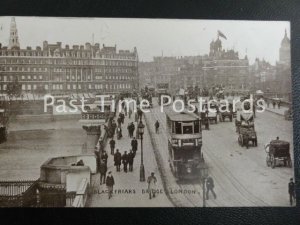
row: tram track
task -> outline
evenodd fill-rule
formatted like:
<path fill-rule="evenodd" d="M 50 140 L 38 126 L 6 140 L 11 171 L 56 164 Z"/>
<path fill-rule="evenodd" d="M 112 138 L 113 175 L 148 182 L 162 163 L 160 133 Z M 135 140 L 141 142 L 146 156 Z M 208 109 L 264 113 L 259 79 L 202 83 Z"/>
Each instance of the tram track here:
<path fill-rule="evenodd" d="M 227 200 L 230 198 L 230 203 L 233 203 L 233 206 L 264 206 L 268 204 L 263 201 L 259 199 L 247 190 L 234 176 L 224 165 L 219 165 L 220 163 L 217 158 L 214 154 L 210 152 L 209 148 L 207 148 L 209 153 L 207 154 L 209 159 L 208 160 L 210 165 L 214 168 L 211 172 L 215 179 L 215 182 L 222 191 L 222 195 L 228 192 L 228 189 L 234 190 L 236 191 L 231 191 L 232 195 L 228 196 Z M 163 134 L 165 140 L 167 140 L 165 118 L 165 114 L 160 112 L 158 107 L 151 109 L 154 118 L 160 122 L 161 126 L 160 134 Z M 224 198 L 219 198 L 216 200 L 212 199 L 206 202 L 208 206 L 228 206 L 228 201 Z M 203 191 L 201 186 L 197 184 L 177 184 L 183 189 L 192 187 L 201 197 L 201 191 Z M 190 196 L 184 196 L 188 201 L 195 206 L 199 206 L 193 202 L 196 200 L 190 198 Z M 226 179 L 223 179 L 225 175 Z"/>

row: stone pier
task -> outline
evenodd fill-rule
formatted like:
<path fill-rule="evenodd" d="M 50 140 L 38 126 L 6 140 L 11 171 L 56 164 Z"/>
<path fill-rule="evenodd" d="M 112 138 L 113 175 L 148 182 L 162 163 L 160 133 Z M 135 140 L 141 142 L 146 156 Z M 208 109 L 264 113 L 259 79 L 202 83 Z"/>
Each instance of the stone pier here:
<path fill-rule="evenodd" d="M 82 149 L 82 154 L 94 153 L 95 149 L 96 146 L 98 141 L 101 134 L 101 125 L 92 125 L 88 126 L 86 125 L 82 125 L 83 129 L 85 130 L 87 135 L 86 136 L 86 140 Z"/>

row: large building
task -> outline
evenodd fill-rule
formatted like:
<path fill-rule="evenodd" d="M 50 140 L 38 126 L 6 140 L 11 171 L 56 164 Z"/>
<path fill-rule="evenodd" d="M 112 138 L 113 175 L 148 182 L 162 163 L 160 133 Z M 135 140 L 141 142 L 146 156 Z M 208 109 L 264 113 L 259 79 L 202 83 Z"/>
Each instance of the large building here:
<path fill-rule="evenodd" d="M 222 47 L 222 42 L 219 37 L 210 43 L 210 51 L 208 55 L 198 56 L 170 57 L 154 57 L 153 62 L 143 63 L 148 65 L 144 65 L 140 66 L 140 74 L 143 79 L 141 83 L 146 82 L 154 84 L 156 88 L 159 83 L 169 83 L 172 91 L 176 91 L 182 88 L 186 89 L 190 87 L 209 88 L 216 85 L 220 85 L 228 89 L 238 89 L 245 90 L 250 88 L 249 71 L 249 62 L 247 56 L 244 58 L 239 58 L 238 52 L 231 50 L 225 51 Z M 142 68 L 146 68 L 145 72 Z"/>
<path fill-rule="evenodd" d="M 134 47 L 133 51 L 125 50 L 117 50 L 117 46 L 109 47 L 104 45 L 85 43 L 85 45 L 62 46 L 61 41 L 54 44 L 50 44 L 45 40 L 42 47 L 38 46 L 34 49 L 30 47 L 21 50 L 20 45 L 15 18 L 12 18 L 11 23 L 9 43 L 7 47 L 0 45 L 0 92 L 6 92 L 8 84 L 17 80 L 22 86 L 22 91 L 32 93 L 40 91 L 47 93 L 111 93 L 130 92 L 138 87 L 139 78 L 138 73 L 138 58 L 137 49 Z"/>

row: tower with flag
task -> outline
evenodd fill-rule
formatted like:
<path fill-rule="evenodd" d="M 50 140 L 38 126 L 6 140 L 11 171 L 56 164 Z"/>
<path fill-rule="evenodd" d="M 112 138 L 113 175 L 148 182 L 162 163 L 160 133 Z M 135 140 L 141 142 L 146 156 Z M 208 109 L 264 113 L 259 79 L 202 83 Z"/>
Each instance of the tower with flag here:
<path fill-rule="evenodd" d="M 225 39 L 226 41 L 227 39 L 227 38 L 219 29 L 217 34 L 218 38 L 221 37 Z"/>

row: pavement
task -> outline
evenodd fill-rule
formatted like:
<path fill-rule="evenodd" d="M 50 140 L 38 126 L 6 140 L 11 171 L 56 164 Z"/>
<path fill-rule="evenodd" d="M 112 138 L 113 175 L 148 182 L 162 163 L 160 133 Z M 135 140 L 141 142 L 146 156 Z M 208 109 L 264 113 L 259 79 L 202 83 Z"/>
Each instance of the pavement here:
<path fill-rule="evenodd" d="M 267 111 L 274 113 L 281 116 L 284 116 L 284 112 L 289 109 L 286 107 L 280 107 L 278 110 L 278 107 L 273 108 L 272 106 L 269 107 L 267 107 L 266 110 Z"/>
<path fill-rule="evenodd" d="M 148 130 L 144 129 L 143 144 L 144 160 L 145 174 L 146 182 L 139 182 L 140 173 L 141 151 L 141 147 L 140 138 L 138 141 L 138 150 L 135 157 L 133 167 L 133 172 L 129 172 L 125 173 L 123 170 L 123 165 L 121 165 L 121 172 L 116 172 L 112 155 L 110 155 L 110 150 L 109 143 L 105 148 L 108 155 L 108 171 L 111 170 L 115 181 L 113 198 L 108 199 L 108 195 L 105 191 L 107 190 L 106 185 L 100 185 L 100 174 L 98 173 L 92 176 L 92 193 L 87 203 L 87 207 L 172 207 L 172 204 L 167 197 L 164 191 L 160 175 L 153 150 Z M 130 120 L 127 116 L 122 127 L 123 137 L 119 140 L 115 139 L 116 143 L 116 148 L 123 154 L 125 150 L 128 153 L 131 146 L 131 140 L 128 135 L 127 126 L 129 122 L 134 122 L 134 116 L 133 114 Z M 146 192 L 147 188 L 147 178 L 151 172 L 154 172 L 157 179 L 157 189 L 160 193 L 154 198 L 150 200 L 149 196 Z M 134 123 L 136 129 L 138 123 Z M 144 125 L 145 121 L 143 121 Z"/>

